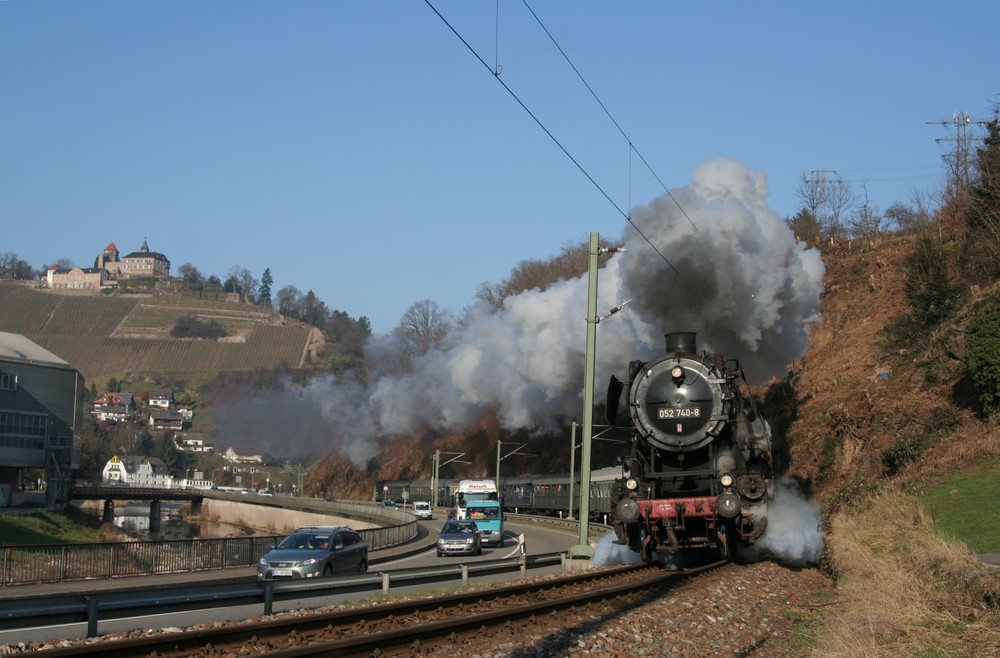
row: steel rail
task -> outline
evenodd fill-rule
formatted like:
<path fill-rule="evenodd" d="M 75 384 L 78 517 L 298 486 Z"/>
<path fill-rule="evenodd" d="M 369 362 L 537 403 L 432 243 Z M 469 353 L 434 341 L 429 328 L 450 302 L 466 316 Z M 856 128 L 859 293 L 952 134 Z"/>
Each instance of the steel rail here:
<path fill-rule="evenodd" d="M 642 580 L 613 584 L 582 592 L 573 593 L 556 598 L 496 609 L 485 612 L 425 623 L 415 622 L 399 627 L 341 639 L 323 641 L 312 638 L 307 642 L 269 651 L 254 653 L 259 658 L 307 658 L 311 657 L 338 658 L 367 657 L 377 650 L 379 655 L 392 655 L 387 652 L 415 645 L 421 646 L 421 655 L 434 653 L 433 647 L 446 638 L 453 640 L 457 637 L 469 636 L 481 638 L 485 630 L 507 625 L 513 621 L 546 615 L 559 611 L 640 592 L 665 582 L 690 577 L 699 573 L 722 566 L 725 562 L 716 563 L 682 571 L 668 571 L 658 570 L 649 577 Z"/>
<path fill-rule="evenodd" d="M 497 611 L 462 615 L 461 610 L 486 600 L 538 594 L 586 582 L 598 582 L 637 572 L 652 572 L 654 577 L 631 583 L 600 586 L 598 597 L 616 595 L 641 587 L 647 587 L 681 575 L 690 575 L 724 564 L 719 563 L 683 572 L 667 572 L 644 565 L 630 565 L 574 574 L 537 582 L 506 585 L 448 595 L 354 608 L 345 608 L 293 618 L 283 618 L 151 636 L 87 643 L 37 651 L 32 654 L 42 658 L 65 658 L 83 656 L 100 656 L 104 658 L 122 658 L 139 655 L 176 656 L 198 655 L 207 647 L 218 648 L 252 640 L 258 644 L 284 642 L 288 637 L 357 624 L 372 628 L 384 623 L 394 627 L 368 634 L 326 642 L 311 639 L 309 647 L 298 646 L 259 654 L 264 656 L 335 655 L 339 652 L 362 652 L 377 646 L 387 646 L 418 637 L 427 639 L 468 628 L 473 629 L 515 618 L 555 610 L 581 602 L 595 594 L 577 594 L 544 601 L 534 601 L 514 607 L 504 605 Z M 456 610 L 447 620 L 418 623 L 407 621 L 401 629 L 392 620 L 420 618 L 421 612 Z"/>

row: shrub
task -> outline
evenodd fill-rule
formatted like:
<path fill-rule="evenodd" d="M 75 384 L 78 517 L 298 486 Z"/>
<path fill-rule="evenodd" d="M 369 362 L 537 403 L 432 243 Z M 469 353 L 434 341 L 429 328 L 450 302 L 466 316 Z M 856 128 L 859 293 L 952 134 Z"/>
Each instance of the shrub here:
<path fill-rule="evenodd" d="M 906 296 L 916 321 L 927 328 L 934 328 L 952 317 L 963 302 L 966 292 L 964 287 L 959 284 L 952 284 L 947 265 L 947 255 L 941 242 L 931 237 L 922 237 L 919 243 L 917 250 L 909 260 L 907 266 Z"/>
<path fill-rule="evenodd" d="M 977 390 L 984 413 L 990 415 L 1000 409 L 1000 303 L 991 302 L 978 309 L 967 327 L 967 348 L 964 363 Z"/>
<path fill-rule="evenodd" d="M 895 474 L 908 463 L 918 461 L 926 451 L 932 447 L 942 438 L 948 435 L 961 421 L 959 414 L 953 407 L 939 407 L 931 410 L 926 422 L 918 433 L 905 437 L 885 450 L 881 457 L 882 463 L 889 475 Z"/>
<path fill-rule="evenodd" d="M 203 321 L 193 314 L 185 314 L 180 316 L 171 331 L 171 336 L 181 338 L 192 338 L 215 339 L 223 337 L 228 334 L 223 327 L 213 320 L 208 322 Z"/>
<path fill-rule="evenodd" d="M 920 239 L 917 249 L 907 262 L 907 276 L 905 290 L 910 312 L 901 315 L 883 329 L 879 336 L 882 347 L 889 350 L 904 348 L 917 353 L 927 346 L 932 330 L 954 317 L 968 295 L 966 287 L 961 284 L 952 283 L 947 264 L 947 254 L 944 246 L 939 240 L 925 236 Z"/>

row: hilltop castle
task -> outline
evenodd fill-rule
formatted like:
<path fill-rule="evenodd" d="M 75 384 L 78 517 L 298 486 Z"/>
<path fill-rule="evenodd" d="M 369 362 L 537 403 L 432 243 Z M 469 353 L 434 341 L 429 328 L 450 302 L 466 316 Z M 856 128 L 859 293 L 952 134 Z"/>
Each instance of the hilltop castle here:
<path fill-rule="evenodd" d="M 119 280 L 124 279 L 146 278 L 169 279 L 170 262 L 164 254 L 150 251 L 145 238 L 139 250 L 121 257 L 115 243 L 111 243 L 96 257 L 94 267 L 90 268 L 60 268 L 56 266 L 50 267 L 46 274 L 46 286 L 53 289 L 100 289 L 116 287 Z"/>

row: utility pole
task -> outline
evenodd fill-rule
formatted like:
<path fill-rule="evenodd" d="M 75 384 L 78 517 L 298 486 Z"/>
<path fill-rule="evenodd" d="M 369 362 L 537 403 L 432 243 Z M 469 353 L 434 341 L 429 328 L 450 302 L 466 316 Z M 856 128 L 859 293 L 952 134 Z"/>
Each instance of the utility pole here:
<path fill-rule="evenodd" d="M 432 490 L 432 499 L 431 503 L 436 508 L 439 504 L 439 484 L 440 480 L 439 473 L 440 467 L 448 464 L 454 462 L 465 464 L 471 463 L 459 459 L 467 453 L 447 452 L 443 453 L 439 450 L 435 450 L 433 457 Z M 441 458 L 441 454 L 448 455 L 452 455 L 452 458 L 442 463 Z M 448 505 L 452 505 L 451 500 Z"/>
<path fill-rule="evenodd" d="M 299 464 L 293 464 L 290 462 L 286 461 L 283 466 L 283 470 L 294 475 L 297 481 L 297 486 L 298 496 L 300 497 L 304 496 L 304 482 L 305 476 L 309 469 Z"/>
<path fill-rule="evenodd" d="M 591 478 L 591 452 L 593 429 L 594 384 L 596 353 L 596 329 L 599 322 L 619 312 L 630 300 L 616 306 L 603 316 L 597 316 L 598 270 L 598 258 L 603 253 L 612 253 L 624 250 L 616 248 L 600 249 L 598 232 L 591 232 L 590 237 L 588 267 L 588 296 L 587 313 L 583 424 L 583 431 L 581 457 L 581 473 L 578 544 L 569 549 L 570 558 L 589 559 L 593 557 L 594 552 L 589 543 L 590 486 Z"/>
<path fill-rule="evenodd" d="M 942 155 L 942 159 L 952 167 L 954 191 L 956 196 L 964 193 L 971 180 L 971 141 L 976 140 L 981 140 L 981 137 L 970 137 L 968 133 L 968 127 L 972 125 L 986 126 L 990 120 L 982 119 L 974 119 L 964 112 L 956 111 L 951 119 L 945 119 L 927 122 L 927 124 L 935 124 L 945 126 L 953 125 L 955 129 L 955 137 L 939 138 L 934 141 L 938 143 L 947 142 L 955 142 L 955 149 L 953 154 Z"/>
<path fill-rule="evenodd" d="M 568 515 L 567 520 L 574 520 L 573 512 L 574 508 L 575 461 L 576 439 L 576 432 L 577 424 L 574 419 L 571 428 L 570 470 L 569 485 L 569 496 Z"/>

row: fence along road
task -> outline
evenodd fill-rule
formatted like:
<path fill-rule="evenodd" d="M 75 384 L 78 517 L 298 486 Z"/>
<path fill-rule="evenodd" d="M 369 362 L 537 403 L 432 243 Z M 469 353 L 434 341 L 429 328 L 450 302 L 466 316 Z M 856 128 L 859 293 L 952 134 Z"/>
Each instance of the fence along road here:
<path fill-rule="evenodd" d="M 275 535 L 216 539 L 193 539 L 77 544 L 4 546 L 0 558 L 0 587 L 79 580 L 214 570 L 256 565 L 258 559 L 285 533 L 284 529 Z M 207 508 L 220 507 L 227 521 L 252 525 L 254 515 L 276 514 L 292 525 L 348 523 L 358 531 L 373 551 L 406 543 L 417 537 L 418 525 L 412 514 L 387 510 L 369 504 L 332 502 L 280 496 L 261 497 L 212 491 L 200 493 L 208 501 Z M 109 487 L 120 500 L 136 500 L 127 486 Z M 158 491 L 145 489 L 141 495 L 154 495 Z"/>

